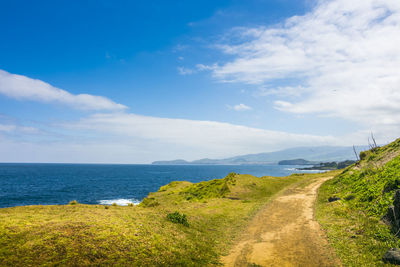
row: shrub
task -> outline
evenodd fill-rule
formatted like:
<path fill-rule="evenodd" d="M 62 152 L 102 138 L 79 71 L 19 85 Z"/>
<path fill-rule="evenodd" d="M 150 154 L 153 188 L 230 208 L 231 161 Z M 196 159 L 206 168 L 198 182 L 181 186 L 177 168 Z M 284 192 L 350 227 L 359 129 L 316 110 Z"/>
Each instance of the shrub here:
<path fill-rule="evenodd" d="M 117 206 L 117 204 L 116 203 L 112 203 L 112 206 Z"/>
<path fill-rule="evenodd" d="M 109 209 L 109 206 L 106 205 L 105 207 L 104 205 L 105 209 Z"/>
<path fill-rule="evenodd" d="M 365 159 L 367 155 L 368 154 L 364 151 L 360 152 L 360 156 L 359 154 L 360 160 L 361 160 Z"/>
<path fill-rule="evenodd" d="M 189 224 L 187 220 L 187 218 L 185 214 L 181 214 L 177 211 L 173 213 L 169 213 L 167 216 L 167 219 L 172 222 L 174 223 L 178 223 L 183 225 L 187 227 L 189 226 Z"/>
<path fill-rule="evenodd" d="M 128 206 L 130 206 L 131 207 L 135 205 L 132 203 L 128 203 L 127 207 Z"/>
<path fill-rule="evenodd" d="M 338 169 L 343 169 L 355 163 L 355 161 L 351 160 L 347 160 L 345 161 L 339 162 L 337 166 Z"/>
<path fill-rule="evenodd" d="M 75 200 L 71 201 L 70 200 L 69 205 L 76 205 L 79 203 Z"/>

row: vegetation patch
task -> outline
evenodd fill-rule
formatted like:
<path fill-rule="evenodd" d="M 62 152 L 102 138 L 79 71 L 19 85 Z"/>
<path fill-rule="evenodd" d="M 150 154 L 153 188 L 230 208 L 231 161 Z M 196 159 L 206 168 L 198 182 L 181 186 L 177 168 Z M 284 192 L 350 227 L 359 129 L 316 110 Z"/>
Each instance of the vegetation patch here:
<path fill-rule="evenodd" d="M 236 173 L 231 173 L 223 179 L 213 179 L 215 180 L 201 182 L 188 187 L 181 191 L 180 194 L 184 196 L 188 200 L 198 200 L 212 198 L 221 198 L 226 196 L 230 191 L 230 186 L 235 185 L 235 179 Z"/>
<path fill-rule="evenodd" d="M 189 224 L 187 220 L 187 216 L 185 214 L 181 214 L 177 211 L 173 213 L 169 213 L 167 216 L 167 219 L 172 222 L 174 223 L 181 224 L 187 227 L 189 227 Z"/>
<path fill-rule="evenodd" d="M 161 204 L 154 198 L 152 197 L 147 197 L 142 200 L 142 202 L 138 205 L 141 207 L 155 207 Z"/>
<path fill-rule="evenodd" d="M 400 139 L 386 146 L 360 153 L 360 161 L 355 166 L 348 168 L 333 179 L 323 184 L 320 189 L 317 204 L 317 218 L 326 232 L 331 243 L 345 266 L 376 266 L 383 265 L 382 256 L 389 248 L 400 247 L 400 242 L 395 232 L 391 231 L 391 227 L 383 222 L 382 218 L 388 212 L 388 206 L 393 204 L 393 197 L 395 190 L 400 189 Z M 333 196 L 341 200 L 329 203 L 328 199 Z"/>

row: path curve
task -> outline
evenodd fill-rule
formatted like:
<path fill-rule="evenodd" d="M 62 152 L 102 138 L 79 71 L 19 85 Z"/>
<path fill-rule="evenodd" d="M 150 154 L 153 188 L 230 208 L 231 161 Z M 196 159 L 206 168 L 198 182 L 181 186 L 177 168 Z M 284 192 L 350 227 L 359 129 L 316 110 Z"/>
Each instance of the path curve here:
<path fill-rule="evenodd" d="M 221 259 L 222 263 L 226 266 L 337 266 L 341 265 L 330 248 L 326 239 L 318 224 L 314 219 L 314 206 L 318 189 L 322 183 L 332 177 L 319 178 L 303 188 L 298 185 L 285 190 L 268 204 L 264 209 L 257 214 L 248 227 L 246 232 L 240 241 L 233 248 L 229 254 Z"/>

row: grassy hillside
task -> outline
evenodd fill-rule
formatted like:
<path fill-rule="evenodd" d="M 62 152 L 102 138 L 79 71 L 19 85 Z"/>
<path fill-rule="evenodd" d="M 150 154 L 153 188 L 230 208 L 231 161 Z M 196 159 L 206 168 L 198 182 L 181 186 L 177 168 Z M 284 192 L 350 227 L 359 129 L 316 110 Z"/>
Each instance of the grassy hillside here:
<path fill-rule="evenodd" d="M 377 266 L 384 265 L 381 259 L 388 248 L 400 246 L 399 240 L 389 226 L 382 222 L 382 218 L 386 213 L 389 205 L 393 203 L 394 191 L 400 188 L 400 139 L 388 145 L 371 151 L 360 152 L 361 162 L 348 168 L 344 172 L 322 185 L 318 199 L 317 208 L 317 218 L 326 231 L 330 242 L 345 266 Z M 329 203 L 328 197 L 338 197 L 342 200 Z"/>
<path fill-rule="evenodd" d="M 229 174 L 227 178 L 194 184 L 187 182 L 173 182 L 160 188 L 158 192 L 152 193 L 138 206 L 121 207 L 117 206 L 87 205 L 31 206 L 0 209 L 0 266 L 70 265 L 128 265 L 151 266 L 192 266 L 217 265 L 220 255 L 227 252 L 232 241 L 249 220 L 275 193 L 292 184 L 304 182 L 316 175 L 294 175 L 282 178 L 266 177 L 259 178 L 248 175 Z"/>

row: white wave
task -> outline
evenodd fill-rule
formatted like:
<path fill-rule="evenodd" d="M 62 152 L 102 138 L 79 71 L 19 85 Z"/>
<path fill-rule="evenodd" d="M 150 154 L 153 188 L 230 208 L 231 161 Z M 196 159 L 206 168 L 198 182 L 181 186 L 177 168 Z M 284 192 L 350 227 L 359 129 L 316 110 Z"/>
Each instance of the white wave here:
<path fill-rule="evenodd" d="M 137 205 L 141 202 L 140 201 L 136 199 L 113 199 L 109 200 L 98 200 L 99 204 L 104 205 L 112 205 L 114 203 L 119 206 L 127 206 L 128 204 L 132 204 Z"/>

